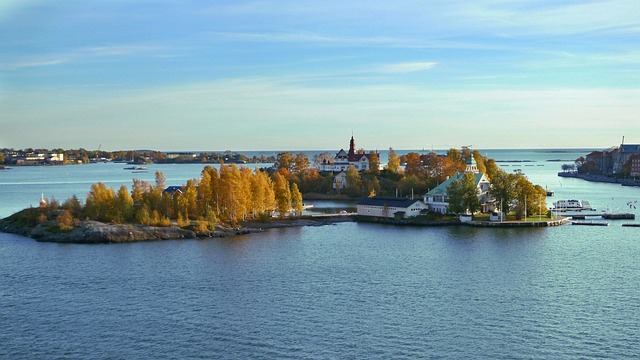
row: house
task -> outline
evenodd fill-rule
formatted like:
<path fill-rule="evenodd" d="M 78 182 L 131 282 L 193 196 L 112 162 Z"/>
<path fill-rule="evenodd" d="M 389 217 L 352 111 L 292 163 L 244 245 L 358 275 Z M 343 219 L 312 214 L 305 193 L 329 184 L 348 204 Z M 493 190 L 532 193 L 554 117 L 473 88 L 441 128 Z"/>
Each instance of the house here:
<path fill-rule="evenodd" d="M 342 189 L 346 188 L 347 184 L 346 177 L 346 172 L 342 171 L 336 175 L 335 176 L 333 180 L 333 189 Z"/>
<path fill-rule="evenodd" d="M 362 216 L 396 218 L 408 218 L 417 216 L 428 207 L 420 199 L 414 199 L 394 197 L 390 197 L 374 196 L 376 197 L 365 198 L 359 201 L 356 206 L 357 208 L 357 215 Z"/>
<path fill-rule="evenodd" d="M 482 212 L 493 211 L 494 207 L 493 200 L 489 195 L 490 183 L 486 175 L 479 172 L 474 158 L 471 155 L 467 161 L 466 169 L 464 173 L 457 173 L 452 176 L 424 195 L 424 202 L 431 211 L 444 214 L 448 212 L 449 202 L 447 191 L 448 186 L 453 182 L 457 180 L 462 180 L 465 173 L 470 173 L 474 174 L 478 196 L 482 204 Z"/>
<path fill-rule="evenodd" d="M 349 151 L 347 152 L 342 149 L 336 154 L 333 160 L 326 160 L 319 164 L 319 171 L 332 172 L 339 172 L 348 170 L 349 166 L 353 166 L 360 172 L 370 170 L 370 155 L 363 152 L 356 152 L 354 136 L 351 136 Z"/>
<path fill-rule="evenodd" d="M 163 194 L 168 194 L 172 196 L 179 195 L 181 195 L 183 191 L 182 190 L 182 186 L 169 186 L 163 190 Z"/>

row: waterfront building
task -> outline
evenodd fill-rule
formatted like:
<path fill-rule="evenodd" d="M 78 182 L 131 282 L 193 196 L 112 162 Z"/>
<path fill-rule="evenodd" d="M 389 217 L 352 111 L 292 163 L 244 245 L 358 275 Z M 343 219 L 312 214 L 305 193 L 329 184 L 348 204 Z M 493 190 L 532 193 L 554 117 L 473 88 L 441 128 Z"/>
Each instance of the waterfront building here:
<path fill-rule="evenodd" d="M 33 165 L 56 164 L 60 164 L 64 163 L 64 153 L 29 153 L 25 155 L 12 155 L 10 162 L 17 165 Z"/>
<path fill-rule="evenodd" d="M 406 218 L 415 217 L 427 209 L 427 205 L 422 201 L 418 199 L 414 199 L 394 197 L 390 197 L 374 196 L 376 197 L 365 198 L 359 201 L 356 206 L 357 208 L 357 215 L 372 217 L 397 218 Z"/>
<path fill-rule="evenodd" d="M 618 174 L 623 172 L 624 167 L 629 160 L 632 155 L 640 154 L 640 144 L 621 144 L 619 150 L 616 155 L 616 158 L 613 164 L 613 170 L 614 174 Z"/>
<path fill-rule="evenodd" d="M 365 153 L 362 151 L 356 151 L 354 138 L 352 135 L 350 142 L 349 151 L 347 152 L 341 148 L 332 160 L 324 160 L 319 166 L 319 171 L 324 172 L 340 172 L 348 170 L 349 166 L 353 166 L 360 172 L 370 170 L 370 155 Z"/>
<path fill-rule="evenodd" d="M 630 157 L 629 160 L 630 165 L 629 169 L 630 173 L 629 175 L 634 178 L 640 177 L 640 154 L 635 154 Z"/>
<path fill-rule="evenodd" d="M 443 214 L 448 213 L 449 199 L 447 189 L 451 183 L 457 180 L 461 181 L 465 173 L 470 173 L 474 174 L 476 187 L 478 196 L 482 204 L 482 212 L 486 212 L 493 211 L 495 207 L 493 201 L 488 192 L 490 188 L 490 183 L 486 175 L 478 171 L 477 165 L 473 156 L 470 156 L 467 162 L 466 168 L 464 173 L 457 172 L 442 183 L 424 195 L 424 202 L 431 211 Z"/>

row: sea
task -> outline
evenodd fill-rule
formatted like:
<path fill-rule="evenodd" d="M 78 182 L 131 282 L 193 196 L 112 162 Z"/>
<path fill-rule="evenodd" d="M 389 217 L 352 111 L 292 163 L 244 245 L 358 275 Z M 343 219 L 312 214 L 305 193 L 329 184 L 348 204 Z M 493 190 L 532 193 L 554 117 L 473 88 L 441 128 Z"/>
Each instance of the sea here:
<path fill-rule="evenodd" d="M 261 233 L 228 238 L 91 245 L 42 243 L 16 235 L 0 233 L 0 359 L 501 359 L 631 359 L 640 358 L 640 228 L 621 226 L 637 220 L 610 220 L 610 226 L 576 226 L 494 229 L 463 227 L 408 227 L 358 223 L 267 230 Z M 14 167 L 0 172 L 0 218 L 37 204 L 41 197 L 63 201 L 73 194 L 83 200 L 92 183 L 101 182 L 117 189 L 122 183 L 130 187 L 133 178 L 153 181 L 155 170 L 164 172 L 168 185 L 180 185 L 201 175 L 202 164 L 149 164 L 147 173 L 124 170 L 125 164 L 102 163 L 45 167 Z M 640 188 L 558 177 L 561 166 L 589 153 L 592 149 L 528 149 L 524 150 L 481 150 L 507 171 L 522 171 L 531 181 L 555 192 L 548 205 L 559 199 L 588 200 L 597 211 L 637 213 Z M 353 207 L 353 202 L 308 201 L 312 212 L 329 213 Z"/>

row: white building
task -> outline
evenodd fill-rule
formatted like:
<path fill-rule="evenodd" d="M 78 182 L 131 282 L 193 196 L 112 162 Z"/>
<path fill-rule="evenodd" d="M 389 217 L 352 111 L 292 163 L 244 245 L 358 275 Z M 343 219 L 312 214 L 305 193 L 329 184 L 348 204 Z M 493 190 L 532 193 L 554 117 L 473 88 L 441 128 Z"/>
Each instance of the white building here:
<path fill-rule="evenodd" d="M 333 189 L 342 189 L 346 188 L 347 184 L 346 176 L 346 172 L 342 171 L 336 175 L 335 176 L 333 180 Z"/>
<path fill-rule="evenodd" d="M 453 181 L 462 180 L 464 173 L 456 173 L 445 181 L 424 195 L 424 203 L 428 206 L 431 211 L 444 214 L 448 212 L 449 202 L 449 198 L 447 192 L 447 188 Z M 472 155 L 467 161 L 465 172 L 474 174 L 478 196 L 482 204 L 482 212 L 494 211 L 493 199 L 489 195 L 490 183 L 486 175 L 479 173 L 475 160 Z"/>
<path fill-rule="evenodd" d="M 363 153 L 357 153 L 355 149 L 355 141 L 352 135 L 350 142 L 349 152 L 345 152 L 343 148 L 336 154 L 333 160 L 325 161 L 321 164 L 319 164 L 319 171 L 323 172 L 339 172 L 348 170 L 349 166 L 353 166 L 360 172 L 370 170 L 370 155 Z"/>
<path fill-rule="evenodd" d="M 357 215 L 375 217 L 398 218 L 406 218 L 415 217 L 428 208 L 420 199 L 414 199 L 391 197 L 387 197 L 375 196 L 377 197 L 365 198 L 357 203 Z"/>

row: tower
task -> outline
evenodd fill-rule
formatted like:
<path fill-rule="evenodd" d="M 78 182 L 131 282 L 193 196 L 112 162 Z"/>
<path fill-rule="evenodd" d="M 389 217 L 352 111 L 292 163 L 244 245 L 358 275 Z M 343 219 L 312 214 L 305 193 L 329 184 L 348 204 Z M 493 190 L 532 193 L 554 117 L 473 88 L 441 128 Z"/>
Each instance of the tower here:
<path fill-rule="evenodd" d="M 352 136 L 350 141 L 350 145 L 348 154 L 350 157 L 355 155 L 355 141 L 353 135 Z"/>
<path fill-rule="evenodd" d="M 465 172 L 476 173 L 480 172 L 479 171 L 475 160 L 472 154 L 471 153 L 468 159 L 467 159 Z"/>

